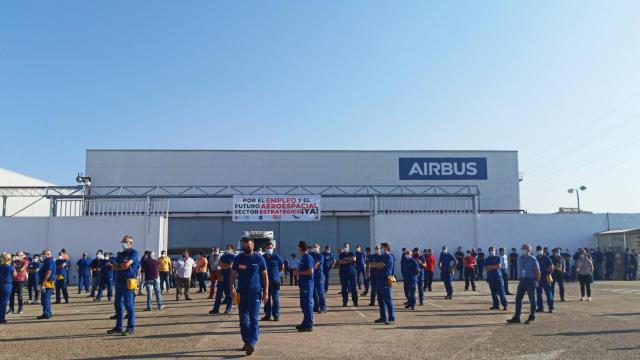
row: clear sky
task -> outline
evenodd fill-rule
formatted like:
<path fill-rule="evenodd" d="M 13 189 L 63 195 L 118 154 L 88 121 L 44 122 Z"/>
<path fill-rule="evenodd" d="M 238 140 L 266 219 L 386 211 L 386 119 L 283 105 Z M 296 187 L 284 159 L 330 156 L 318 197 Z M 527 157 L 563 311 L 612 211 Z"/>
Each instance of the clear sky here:
<path fill-rule="evenodd" d="M 341 149 L 503 149 L 520 151 L 522 208 L 532 212 L 555 212 L 559 206 L 575 206 L 575 197 L 567 193 L 567 187 L 585 185 L 588 189 L 581 198 L 584 210 L 640 213 L 640 1 L 263 1 L 44 1 L 8 0 L 0 2 L 0 166 L 59 184 L 73 184 L 76 172 L 83 171 L 86 148 Z"/>

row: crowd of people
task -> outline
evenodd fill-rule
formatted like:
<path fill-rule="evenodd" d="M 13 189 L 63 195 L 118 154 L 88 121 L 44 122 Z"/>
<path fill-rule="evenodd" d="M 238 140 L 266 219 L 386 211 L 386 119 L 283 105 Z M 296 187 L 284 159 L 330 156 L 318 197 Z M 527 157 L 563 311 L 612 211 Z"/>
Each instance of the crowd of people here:
<path fill-rule="evenodd" d="M 302 319 L 296 329 L 301 332 L 313 332 L 314 315 L 328 312 L 326 296 L 329 290 L 332 269 L 338 268 L 342 306 L 359 306 L 359 298 L 368 298 L 370 307 L 378 304 L 380 315 L 374 323 L 392 325 L 396 321 L 392 292 L 396 284 L 396 259 L 388 242 L 364 249 L 358 244 L 353 252 L 349 243 L 344 243 L 334 256 L 330 247 L 300 242 L 295 253 L 285 258 L 278 254 L 271 243 L 256 249 L 252 240 L 244 239 L 239 250 L 229 243 L 223 251 L 214 246 L 209 254 L 199 253 L 194 260 L 187 249 L 176 259 L 171 259 L 163 249 L 159 257 L 152 251 L 146 251 L 140 256 L 133 246 L 133 238 L 126 234 L 120 242 L 122 249 L 115 254 L 99 250 L 93 260 L 85 253 L 75 262 L 78 278 L 78 293 L 85 292 L 98 303 L 106 295 L 108 301 L 114 301 L 116 325 L 108 334 L 132 335 L 135 330 L 134 296 L 146 294 L 146 311 L 164 308 L 163 297 L 174 289 L 176 301 L 192 299 L 191 288 L 213 300 L 209 315 L 219 314 L 224 304 L 224 314 L 230 314 L 234 305 L 238 308 L 241 333 L 246 354 L 252 354 L 258 341 L 259 321 L 280 321 L 280 287 L 288 281 L 290 286 L 298 286 Z M 525 324 L 534 323 L 537 312 L 554 312 L 558 293 L 560 302 L 565 301 L 565 281 L 580 281 L 581 301 L 591 301 L 591 283 L 596 280 L 613 278 L 616 254 L 611 248 L 604 252 L 599 249 L 579 248 L 572 256 L 568 249 L 538 247 L 534 249 L 528 244 L 523 244 L 520 250 L 489 247 L 487 253 L 475 248 L 464 251 L 460 246 L 452 255 L 444 245 L 437 259 L 431 249 L 401 249 L 399 263 L 403 282 L 404 308 L 410 311 L 424 304 L 426 293 L 431 292 L 436 270 L 446 290 L 445 299 L 452 300 L 454 295 L 452 283 L 457 271 L 458 280 L 464 280 L 464 291 L 476 291 L 476 281 L 487 281 L 492 300 L 489 310 L 508 311 L 509 281 L 517 281 L 513 314 L 508 323 L 520 323 L 524 296 L 528 297 L 531 309 Z M 0 323 L 6 323 L 6 313 L 23 314 L 23 305 L 41 303 L 42 313 L 37 319 L 47 320 L 53 316 L 51 299 L 55 291 L 55 304 L 68 303 L 69 272 L 72 267 L 69 255 L 63 248 L 55 259 L 49 249 L 32 255 L 19 251 L 14 255 L 3 253 L 0 257 Z M 623 255 L 625 280 L 636 280 L 638 271 L 638 253 L 628 248 Z M 24 285 L 27 289 L 28 301 L 23 300 Z M 259 319 L 261 310 L 265 315 Z"/>

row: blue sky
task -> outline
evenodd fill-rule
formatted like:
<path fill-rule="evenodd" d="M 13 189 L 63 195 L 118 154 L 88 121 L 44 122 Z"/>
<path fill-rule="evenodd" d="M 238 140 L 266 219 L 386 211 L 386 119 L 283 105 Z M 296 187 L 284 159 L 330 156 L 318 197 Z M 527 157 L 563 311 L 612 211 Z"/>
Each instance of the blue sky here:
<path fill-rule="evenodd" d="M 560 206 L 574 206 L 575 198 L 565 192 L 569 186 L 587 185 L 582 207 L 599 212 L 640 212 L 640 165 L 640 1 L 402 1 L 343 1 L 321 2 L 297 1 L 130 1 L 126 2 L 88 1 L 35 2 L 22 0 L 0 2 L 0 119 L 3 129 L 0 144 L 0 166 L 60 184 L 69 184 L 84 167 L 85 148 L 439 149 L 503 149 L 520 151 L 522 207 L 532 212 L 553 212 Z"/>

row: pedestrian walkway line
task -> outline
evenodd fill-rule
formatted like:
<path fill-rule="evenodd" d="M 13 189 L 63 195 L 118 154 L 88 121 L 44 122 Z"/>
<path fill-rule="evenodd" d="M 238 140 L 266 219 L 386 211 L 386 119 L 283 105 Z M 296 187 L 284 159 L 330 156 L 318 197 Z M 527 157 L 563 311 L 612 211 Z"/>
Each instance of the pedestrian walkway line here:
<path fill-rule="evenodd" d="M 361 312 L 357 309 L 355 307 L 351 306 L 352 310 L 353 310 L 359 315 L 363 318 L 366 318 L 366 316 Z"/>
<path fill-rule="evenodd" d="M 430 301 L 424 301 L 427 303 L 435 307 L 443 310 L 447 310 L 447 309 Z"/>

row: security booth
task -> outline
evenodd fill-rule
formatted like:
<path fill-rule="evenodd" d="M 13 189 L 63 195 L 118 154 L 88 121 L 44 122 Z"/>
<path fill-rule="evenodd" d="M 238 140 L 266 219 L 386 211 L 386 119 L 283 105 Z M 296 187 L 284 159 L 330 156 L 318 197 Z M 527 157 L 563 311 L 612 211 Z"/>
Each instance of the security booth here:
<path fill-rule="evenodd" d="M 626 249 L 640 251 L 640 229 L 621 229 L 619 230 L 609 230 L 597 233 L 596 234 L 596 244 L 605 252 L 610 246 L 616 254 L 613 279 L 624 279 L 624 254 Z"/>

